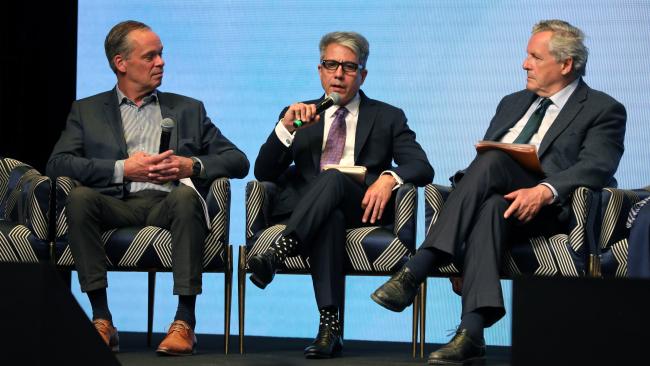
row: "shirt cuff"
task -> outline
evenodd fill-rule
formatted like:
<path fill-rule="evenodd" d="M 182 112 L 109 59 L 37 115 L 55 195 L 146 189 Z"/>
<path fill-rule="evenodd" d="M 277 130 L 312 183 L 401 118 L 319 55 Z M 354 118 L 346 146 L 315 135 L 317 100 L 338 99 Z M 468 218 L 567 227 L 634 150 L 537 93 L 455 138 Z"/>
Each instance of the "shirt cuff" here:
<path fill-rule="evenodd" d="M 294 133 L 289 132 L 285 126 L 283 125 L 281 119 L 276 126 L 275 129 L 276 136 L 278 137 L 282 144 L 289 148 L 292 144 L 294 139 L 295 131 L 294 132 Z"/>
<path fill-rule="evenodd" d="M 549 188 L 551 191 L 553 195 L 553 200 L 551 203 L 551 204 L 556 202 L 558 198 L 558 193 L 556 189 L 550 184 L 545 182 L 541 183 L 540 184 Z"/>
<path fill-rule="evenodd" d="M 404 184 L 404 183 L 401 177 L 398 176 L 395 172 L 388 170 L 381 172 L 381 175 L 388 174 L 392 175 L 396 181 L 398 183 L 393 187 L 393 191 L 397 189 L 402 185 Z"/>
<path fill-rule="evenodd" d="M 117 160 L 115 163 L 114 168 L 114 172 L 113 177 L 111 183 L 117 183 L 115 184 L 123 183 L 124 181 L 124 164 L 125 160 Z"/>
<path fill-rule="evenodd" d="M 200 166 L 201 166 L 201 170 L 198 178 L 202 178 L 202 179 L 206 178 L 207 175 L 206 174 L 204 165 L 201 160 L 197 157 L 191 157 L 191 159 L 195 162 L 199 162 Z"/>

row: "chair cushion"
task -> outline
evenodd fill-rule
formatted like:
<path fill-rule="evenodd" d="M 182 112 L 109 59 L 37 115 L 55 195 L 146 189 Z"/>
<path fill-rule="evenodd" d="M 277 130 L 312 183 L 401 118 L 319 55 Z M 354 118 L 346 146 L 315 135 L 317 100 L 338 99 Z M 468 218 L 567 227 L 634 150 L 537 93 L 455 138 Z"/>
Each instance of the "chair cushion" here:
<path fill-rule="evenodd" d="M 577 188 L 572 198 L 572 215 L 569 225 L 570 231 L 566 233 L 558 233 L 547 237 L 543 236 L 529 237 L 525 239 L 509 243 L 509 250 L 504 254 L 501 272 L 502 277 L 510 277 L 522 274 L 528 274 L 542 276 L 551 276 L 558 275 L 570 277 L 577 277 L 585 274 L 586 270 L 585 256 L 587 249 L 585 243 L 585 224 L 589 208 L 588 203 L 593 192 L 585 188 Z M 445 201 L 451 191 L 451 187 L 447 187 L 435 185 L 427 185 L 425 189 L 425 216 L 427 231 L 428 232 L 442 210 Z M 457 259 L 451 264 L 432 269 L 430 276 L 461 275 L 462 261 Z M 461 257 L 463 252 L 461 247 Z"/>
<path fill-rule="evenodd" d="M 377 273 L 389 273 L 401 267 L 408 259 L 410 252 L 408 248 L 395 236 L 391 230 L 377 226 L 371 226 L 346 230 L 346 248 L 347 257 L 345 261 L 345 269 L 348 274 Z M 255 233 L 247 241 L 247 261 L 253 255 L 264 252 L 273 243 L 278 240 L 286 225 L 277 224 Z M 307 272 L 309 268 L 309 258 L 298 255 L 286 259 L 281 270 L 286 272 L 297 271 Z"/>

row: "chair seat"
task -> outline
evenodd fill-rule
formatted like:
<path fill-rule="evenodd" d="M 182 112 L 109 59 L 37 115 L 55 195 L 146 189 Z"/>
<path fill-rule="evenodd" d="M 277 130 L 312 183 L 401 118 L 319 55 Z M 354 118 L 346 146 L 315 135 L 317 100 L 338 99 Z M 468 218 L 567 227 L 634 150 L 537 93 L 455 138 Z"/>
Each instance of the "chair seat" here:
<path fill-rule="evenodd" d="M 128 270 L 135 271 L 139 270 L 146 271 L 150 269 L 165 270 L 172 270 L 172 253 L 171 234 L 168 230 L 154 226 L 130 227 L 110 230 L 105 232 L 102 237 L 105 247 L 108 265 L 110 270 Z M 203 257 L 204 271 L 222 271 L 225 267 L 223 242 L 209 238 L 205 242 Z M 65 243 L 58 242 L 57 247 L 57 266 L 75 266 L 69 246 Z"/>
<path fill-rule="evenodd" d="M 36 263 L 40 260 L 46 260 L 50 258 L 49 251 L 50 249 L 49 242 L 38 237 L 26 226 L 13 222 L 4 220 L 0 220 L 0 262 L 32 263 Z"/>
<path fill-rule="evenodd" d="M 392 231 L 384 227 L 374 226 L 349 229 L 346 234 L 346 248 L 347 257 L 345 263 L 345 271 L 350 274 L 377 273 L 388 273 L 399 268 L 408 260 L 410 253 L 409 249 L 399 240 Z M 278 240 L 286 225 L 277 224 L 256 233 L 246 242 L 247 252 L 247 262 L 253 255 L 262 253 Z M 309 258 L 298 255 L 286 259 L 280 271 L 289 272 L 302 271 L 306 272 L 309 268 Z"/>

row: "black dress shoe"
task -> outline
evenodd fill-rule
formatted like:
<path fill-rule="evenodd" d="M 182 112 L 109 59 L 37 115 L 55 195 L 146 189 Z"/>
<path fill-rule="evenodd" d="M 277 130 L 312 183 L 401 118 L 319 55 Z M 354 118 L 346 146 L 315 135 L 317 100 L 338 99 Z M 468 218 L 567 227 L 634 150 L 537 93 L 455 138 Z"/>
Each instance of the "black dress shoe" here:
<path fill-rule="evenodd" d="M 304 351 L 305 357 L 311 359 L 330 358 L 341 354 L 343 346 L 343 341 L 339 331 L 333 330 L 331 326 L 325 325 L 320 325 L 318 334 L 315 340 Z"/>
<path fill-rule="evenodd" d="M 418 291 L 419 284 L 411 272 L 410 269 L 404 266 L 385 283 L 371 294 L 371 298 L 377 303 L 387 309 L 397 312 L 401 312 L 412 303 Z"/>
<path fill-rule="evenodd" d="M 483 339 L 475 340 L 468 335 L 466 329 L 459 329 L 450 342 L 444 345 L 439 349 L 429 355 L 428 362 L 429 365 L 457 365 L 482 364 L 485 360 L 485 343 Z"/>
<path fill-rule="evenodd" d="M 248 266 L 252 273 L 249 279 L 258 287 L 263 289 L 272 281 L 277 270 L 280 265 L 274 248 L 269 248 L 264 253 L 255 255 L 250 258 L 248 262 Z"/>

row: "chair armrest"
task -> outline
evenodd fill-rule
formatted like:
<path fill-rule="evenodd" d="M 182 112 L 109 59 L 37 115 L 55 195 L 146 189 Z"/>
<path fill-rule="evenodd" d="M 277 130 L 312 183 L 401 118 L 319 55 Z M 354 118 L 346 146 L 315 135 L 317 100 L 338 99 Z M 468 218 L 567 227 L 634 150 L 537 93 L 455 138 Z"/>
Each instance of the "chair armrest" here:
<path fill-rule="evenodd" d="M 428 235 L 432 226 L 437 220 L 441 212 L 447 198 L 453 189 L 452 187 L 433 184 L 429 184 L 425 186 L 425 223 L 426 227 L 425 232 L 425 236 Z"/>
<path fill-rule="evenodd" d="M 11 221 L 26 226 L 38 238 L 46 241 L 50 239 L 49 226 L 49 221 L 51 186 L 51 180 L 47 177 L 40 174 L 37 170 L 26 164 L 10 158 L 1 158 L 0 163 L 0 219 Z"/>
<path fill-rule="evenodd" d="M 266 181 L 262 182 L 258 181 L 249 181 L 246 186 L 246 194 L 245 198 L 246 202 L 246 239 L 250 239 L 257 232 L 270 226 L 271 222 L 270 218 L 273 200 L 277 192 L 277 184 Z"/>
<path fill-rule="evenodd" d="M 626 224 L 630 210 L 634 204 L 650 195 L 649 191 L 642 189 L 627 190 L 614 188 L 604 188 L 600 196 L 600 214 L 598 218 L 599 225 L 596 226 L 602 230 L 597 232 L 597 245 L 600 252 L 629 237 L 629 230 L 626 226 Z"/>
<path fill-rule="evenodd" d="M 417 208 L 418 204 L 417 197 L 417 189 L 412 183 L 405 183 L 398 188 L 396 193 L 394 213 L 395 223 L 394 222 L 393 232 L 399 239 L 409 250 L 411 254 L 415 252 L 417 220 Z"/>
<path fill-rule="evenodd" d="M 593 265 L 590 261 L 591 256 L 597 253 L 596 245 L 597 239 L 597 227 L 596 223 L 599 210 L 599 192 L 594 191 L 586 187 L 578 187 L 573 193 L 571 197 L 571 205 L 568 229 L 568 244 L 574 252 L 585 260 L 586 269 L 588 273 L 592 270 Z"/>
<path fill-rule="evenodd" d="M 211 224 L 210 227 L 211 228 L 206 239 L 206 242 L 217 240 L 225 244 L 229 243 L 229 224 L 231 200 L 231 191 L 230 180 L 227 178 L 217 178 L 211 183 L 209 191 L 205 197 L 209 216 Z"/>
<path fill-rule="evenodd" d="M 82 185 L 78 181 L 66 176 L 61 176 L 56 178 L 55 185 L 55 227 L 54 240 L 57 241 L 67 235 L 68 228 L 66 212 L 65 211 L 65 204 L 70 193 L 73 188 Z"/>

